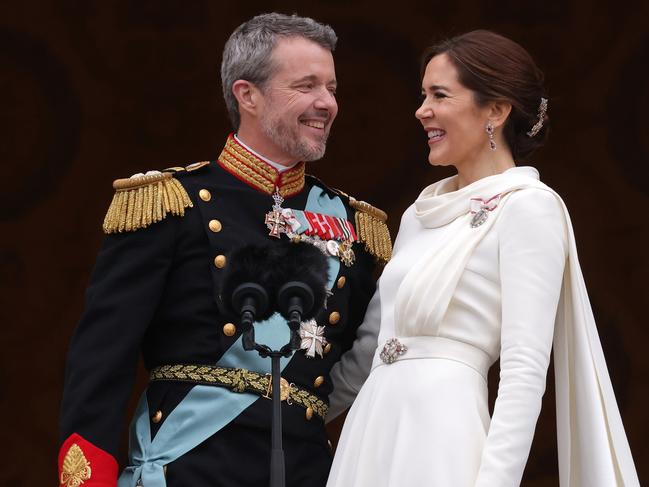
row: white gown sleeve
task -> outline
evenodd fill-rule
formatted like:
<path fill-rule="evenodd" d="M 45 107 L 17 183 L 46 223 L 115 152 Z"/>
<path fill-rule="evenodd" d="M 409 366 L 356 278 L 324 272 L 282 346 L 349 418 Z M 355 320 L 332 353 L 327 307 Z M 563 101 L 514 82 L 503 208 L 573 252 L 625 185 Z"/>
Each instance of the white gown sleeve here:
<path fill-rule="evenodd" d="M 374 354 L 377 347 L 378 334 L 380 326 L 381 308 L 379 288 L 380 284 L 379 279 L 376 290 L 368 305 L 364 319 L 357 331 L 355 340 L 351 349 L 342 355 L 341 359 L 332 368 L 330 375 L 333 386 L 333 391 L 329 396 L 329 407 L 326 422 L 330 421 L 349 408 L 369 374 Z"/>
<path fill-rule="evenodd" d="M 499 238 L 499 264 L 501 285 L 502 317 L 499 388 L 475 487 L 519 487 L 529 453 L 545 389 L 556 315 L 567 256 L 567 228 L 563 209 L 558 199 L 550 192 L 537 189 L 527 189 L 514 192 L 505 204 L 496 226 Z"/>

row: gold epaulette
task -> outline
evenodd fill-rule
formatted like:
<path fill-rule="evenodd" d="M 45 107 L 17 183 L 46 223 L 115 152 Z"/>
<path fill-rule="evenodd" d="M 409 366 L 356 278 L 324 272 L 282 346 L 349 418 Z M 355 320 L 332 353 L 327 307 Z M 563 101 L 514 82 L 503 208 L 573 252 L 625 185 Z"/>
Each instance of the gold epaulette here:
<path fill-rule="evenodd" d="M 392 243 L 388 227 L 385 222 L 387 221 L 387 214 L 383 211 L 363 201 L 359 201 L 348 195 L 350 206 L 356 210 L 355 219 L 357 235 L 360 241 L 364 243 L 366 250 L 377 258 L 381 263 L 385 264 L 389 261 L 392 251 Z"/>
<path fill-rule="evenodd" d="M 106 234 L 134 231 L 148 226 L 165 218 L 169 214 L 183 216 L 187 207 L 192 207 L 193 205 L 186 191 L 179 181 L 175 178 L 172 172 L 154 172 L 123 179 L 118 179 L 113 182 L 113 187 L 116 191 L 104 220 L 103 229 Z"/>

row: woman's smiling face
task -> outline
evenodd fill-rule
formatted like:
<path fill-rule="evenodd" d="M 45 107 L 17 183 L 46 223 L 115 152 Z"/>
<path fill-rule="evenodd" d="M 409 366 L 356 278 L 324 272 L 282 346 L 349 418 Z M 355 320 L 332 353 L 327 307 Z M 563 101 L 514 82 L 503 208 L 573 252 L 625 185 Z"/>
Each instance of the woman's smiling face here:
<path fill-rule="evenodd" d="M 482 159 L 489 149 L 489 143 L 485 128 L 488 120 L 489 106 L 481 107 L 477 105 L 473 91 L 465 87 L 460 83 L 457 70 L 445 52 L 434 57 L 428 62 L 422 82 L 422 90 L 423 102 L 415 114 L 422 124 L 428 138 L 430 164 L 443 166 L 452 165 L 457 167 L 470 165 Z"/>

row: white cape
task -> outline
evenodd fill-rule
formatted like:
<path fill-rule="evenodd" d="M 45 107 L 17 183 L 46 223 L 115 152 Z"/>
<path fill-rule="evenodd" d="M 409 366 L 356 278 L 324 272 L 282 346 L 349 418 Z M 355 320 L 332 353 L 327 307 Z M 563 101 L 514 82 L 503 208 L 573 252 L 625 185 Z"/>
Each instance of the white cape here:
<path fill-rule="evenodd" d="M 640 486 L 609 376 L 579 262 L 573 229 L 567 209 L 558 194 L 538 180 L 538 172 L 532 167 L 518 167 L 498 175 L 485 178 L 471 185 L 473 194 L 502 195 L 502 206 L 513 191 L 528 188 L 536 188 L 551 192 L 560 202 L 567 222 L 568 244 L 568 256 L 563 278 L 563 285 L 556 318 L 553 344 L 554 354 L 556 393 L 558 452 L 561 487 L 582 487 Z M 409 329 L 419 323 L 435 323 L 441 321 L 465 265 L 473 250 L 497 219 L 498 210 L 476 229 L 464 224 L 452 238 L 452 244 L 435 251 L 422 268 L 412 269 L 405 278 L 399 290 L 395 304 L 396 330 L 398 336 L 418 335 L 417 330 Z M 463 197 L 462 190 L 445 193 L 455 181 L 454 176 L 426 188 L 416 203 L 417 217 L 424 226 L 430 228 L 447 224 L 457 218 L 467 216 L 467 198 Z"/>

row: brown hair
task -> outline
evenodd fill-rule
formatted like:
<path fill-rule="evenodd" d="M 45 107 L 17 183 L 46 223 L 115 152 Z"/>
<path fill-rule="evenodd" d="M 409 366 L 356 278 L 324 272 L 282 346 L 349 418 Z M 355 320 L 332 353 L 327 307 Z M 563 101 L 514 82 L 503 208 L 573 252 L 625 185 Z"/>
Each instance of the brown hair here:
<path fill-rule="evenodd" d="M 532 137 L 527 134 L 538 120 L 541 97 L 547 98 L 543 85 L 544 76 L 527 51 L 517 43 L 501 35 L 485 30 L 476 30 L 443 41 L 425 50 L 422 60 L 422 74 L 431 58 L 441 54 L 447 54 L 457 70 L 461 84 L 474 92 L 476 102 L 480 107 L 491 101 L 506 101 L 512 105 L 512 110 L 504 126 L 503 134 L 515 160 L 524 160 L 547 140 L 548 130 L 548 117 L 545 115 L 543 127 Z"/>

